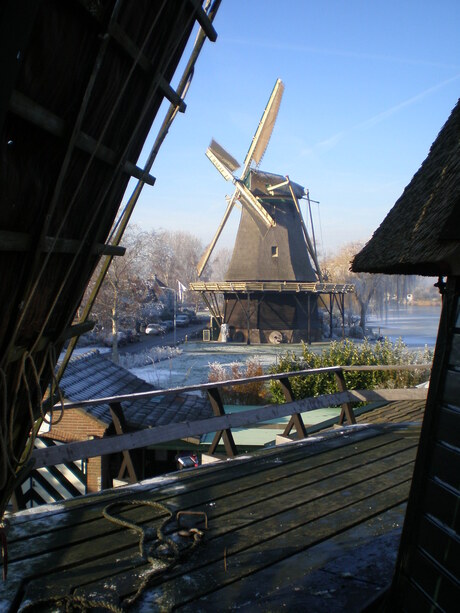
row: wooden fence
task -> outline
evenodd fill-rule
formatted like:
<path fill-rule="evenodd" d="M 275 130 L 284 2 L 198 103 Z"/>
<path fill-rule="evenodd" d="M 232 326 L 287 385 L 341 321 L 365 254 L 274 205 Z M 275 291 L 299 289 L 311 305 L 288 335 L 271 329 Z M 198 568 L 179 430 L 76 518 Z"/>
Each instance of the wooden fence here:
<path fill-rule="evenodd" d="M 368 402 L 406 400 L 421 400 L 426 398 L 427 388 L 378 389 L 374 390 L 347 390 L 344 376 L 344 372 L 369 371 L 427 370 L 431 368 L 430 364 L 416 365 L 354 366 L 336 366 L 273 374 L 160 390 L 110 397 L 105 397 L 56 405 L 56 409 L 83 408 L 87 406 L 105 404 L 119 412 L 122 402 L 188 392 L 202 392 L 208 395 L 215 416 L 191 422 L 174 423 L 125 434 L 56 446 L 32 451 L 35 469 L 42 467 L 71 462 L 84 458 L 95 457 L 158 444 L 187 437 L 198 436 L 212 432 L 216 433 L 208 453 L 213 454 L 222 438 L 227 456 L 232 457 L 237 453 L 231 430 L 282 417 L 290 416 L 290 420 L 283 433 L 288 436 L 292 429 L 296 429 L 298 438 L 304 438 L 307 434 L 302 420 L 301 413 L 327 407 L 341 405 L 342 409 L 337 424 L 344 424 L 345 418 L 350 425 L 356 423 L 352 405 L 358 402 Z M 286 400 L 285 404 L 263 406 L 232 414 L 226 415 L 219 390 L 225 387 L 267 381 L 279 380 Z M 294 401 L 290 381 L 291 377 L 314 376 L 325 373 L 333 373 L 336 379 L 339 392 Z"/>

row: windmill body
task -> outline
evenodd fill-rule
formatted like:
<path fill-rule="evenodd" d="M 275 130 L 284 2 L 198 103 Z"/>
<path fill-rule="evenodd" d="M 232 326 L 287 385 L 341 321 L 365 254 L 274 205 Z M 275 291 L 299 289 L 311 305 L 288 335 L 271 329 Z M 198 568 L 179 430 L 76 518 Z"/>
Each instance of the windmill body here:
<path fill-rule="evenodd" d="M 223 147 L 213 140 L 205 154 L 226 180 L 234 183 L 235 191 L 230 198 L 222 221 L 198 266 L 199 277 L 209 259 L 222 230 L 236 202 L 241 203 L 241 218 L 228 271 L 222 281 L 191 284 L 191 289 L 200 292 L 210 308 L 220 330 L 220 338 L 240 342 L 293 342 L 317 340 L 321 339 L 321 328 L 318 316 L 318 294 L 330 292 L 322 280 L 314 243 L 310 237 L 303 219 L 299 203 L 301 198 L 308 197 L 308 193 L 301 185 L 291 182 L 288 176 L 264 172 L 258 168 L 273 130 L 284 87 L 281 81 L 277 80 L 245 159 L 240 179 L 233 174 L 241 165 Z M 216 295 L 223 295 L 223 310 Z"/>
<path fill-rule="evenodd" d="M 301 293 L 282 291 L 283 284 L 296 282 L 313 283 L 317 280 L 309 255 L 298 213 L 287 185 L 271 193 L 267 190 L 267 186 L 285 183 L 287 179 L 283 176 L 251 169 L 247 178 L 247 186 L 276 224 L 267 228 L 260 218 L 247 207 L 243 207 L 231 260 L 225 279 L 228 283 L 245 282 L 248 290 L 251 282 L 262 282 L 268 285 L 273 282 L 281 282 L 281 291 L 256 291 L 224 292 L 223 323 L 227 324 L 229 338 L 236 341 L 265 342 L 297 342 L 311 338 L 317 339 L 320 335 L 316 296 Z M 292 188 L 299 199 L 305 193 L 300 185 L 291 183 Z"/>
<path fill-rule="evenodd" d="M 287 181 L 284 176 L 264 172 L 257 170 L 250 170 L 247 180 L 248 189 L 258 198 L 261 205 L 274 220 L 276 224 L 267 228 L 257 215 L 247 207 L 243 207 L 230 265 L 226 275 L 225 281 L 291 281 L 316 282 L 317 278 L 311 263 L 299 216 L 287 185 L 271 193 L 267 190 L 267 186 L 279 184 Z M 293 189 L 299 199 L 304 195 L 304 188 L 297 184 L 291 183 Z"/>

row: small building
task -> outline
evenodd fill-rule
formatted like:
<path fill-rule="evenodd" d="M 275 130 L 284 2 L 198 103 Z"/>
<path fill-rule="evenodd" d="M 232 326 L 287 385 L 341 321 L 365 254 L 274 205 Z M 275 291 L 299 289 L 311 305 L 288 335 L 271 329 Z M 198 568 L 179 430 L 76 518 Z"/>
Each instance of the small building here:
<path fill-rule="evenodd" d="M 212 416 L 212 410 L 207 398 L 185 393 L 172 396 L 159 396 L 120 403 L 68 409 L 61 416 L 57 410 L 51 419 L 51 424 L 43 423 L 36 446 L 40 447 L 104 437 L 121 432 L 129 432 L 172 423 L 197 420 Z M 198 448 L 189 441 L 174 441 L 160 448 L 130 451 L 111 456 L 95 457 L 51 471 L 44 469 L 32 472 L 16 496 L 19 508 L 84 493 L 94 492 L 110 487 L 115 483 L 134 481 L 177 469 L 176 456 L 184 450 Z M 74 402 L 99 397 L 107 397 L 152 391 L 154 387 L 113 362 L 98 351 L 94 350 L 71 359 L 61 380 L 60 387 L 66 401 Z"/>
<path fill-rule="evenodd" d="M 452 611 L 458 607 L 460 595 L 460 527 L 459 520 L 460 498 L 460 100 L 430 149 L 428 157 L 367 245 L 355 257 L 352 266 L 354 272 L 397 274 L 414 274 L 439 277 L 437 285 L 443 297 L 440 323 L 425 413 L 394 579 L 380 610 L 391 611 Z"/>

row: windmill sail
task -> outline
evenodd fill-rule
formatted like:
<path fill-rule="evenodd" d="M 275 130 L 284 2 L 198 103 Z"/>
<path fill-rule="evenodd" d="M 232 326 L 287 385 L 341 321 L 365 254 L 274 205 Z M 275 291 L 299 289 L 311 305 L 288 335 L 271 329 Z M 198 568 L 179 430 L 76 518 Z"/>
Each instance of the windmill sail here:
<path fill-rule="evenodd" d="M 229 173 L 232 173 L 240 167 L 240 163 L 232 156 L 218 143 L 213 139 L 212 139 L 210 144 L 206 152 L 207 157 L 216 165 L 213 159 L 218 161 Z M 220 167 L 216 166 L 220 170 L 219 168 Z"/>
<path fill-rule="evenodd" d="M 261 119 L 244 162 L 243 170 L 239 181 L 232 174 L 241 164 L 213 139 L 205 154 L 226 180 L 232 180 L 236 188 L 230 200 L 223 218 L 210 244 L 202 256 L 197 267 L 198 276 L 201 276 L 210 256 L 237 199 L 250 210 L 256 213 L 267 227 L 272 227 L 276 225 L 275 220 L 253 195 L 244 183 L 251 164 L 252 160 L 259 164 L 267 147 L 275 123 L 284 89 L 284 84 L 278 78 L 275 85 Z"/>
<path fill-rule="evenodd" d="M 284 90 L 284 83 L 279 79 L 277 79 L 268 103 L 263 114 L 244 162 L 244 168 L 246 173 L 252 161 L 259 165 L 267 147 L 274 127 Z"/>

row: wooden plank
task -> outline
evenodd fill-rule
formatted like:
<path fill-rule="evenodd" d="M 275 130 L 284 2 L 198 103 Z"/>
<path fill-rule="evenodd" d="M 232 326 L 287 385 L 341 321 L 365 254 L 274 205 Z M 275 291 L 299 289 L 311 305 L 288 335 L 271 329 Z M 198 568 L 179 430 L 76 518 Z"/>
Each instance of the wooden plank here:
<path fill-rule="evenodd" d="M 364 609 L 363 604 L 387 586 L 393 575 L 402 524 L 404 520 L 405 504 L 395 507 L 377 516 L 302 551 L 298 552 L 255 573 L 242 577 L 237 584 L 230 584 L 207 595 L 205 603 L 209 610 L 231 610 L 235 608 L 256 607 L 272 611 L 286 610 L 309 611 L 324 610 L 326 601 L 330 603 L 336 611 L 351 611 Z M 197 602 L 192 602 L 180 609 L 185 612 L 197 606 Z"/>
<path fill-rule="evenodd" d="M 117 434 L 123 434 L 126 427 L 126 423 L 121 403 L 112 403 L 109 407 L 114 427 Z M 125 470 L 127 470 L 130 482 L 135 484 L 138 480 L 132 459 L 128 450 L 122 451 L 123 461 L 118 474 L 118 479 L 123 479 Z"/>
<path fill-rule="evenodd" d="M 105 521 L 94 522 L 94 509 L 86 515 L 93 518 L 86 526 L 81 526 L 80 531 L 76 531 L 74 526 L 65 526 L 63 530 L 67 529 L 76 536 L 77 541 L 70 551 L 63 550 L 62 544 L 67 542 L 65 533 L 56 526 L 48 526 L 48 545 L 51 533 L 58 547 L 51 555 L 51 559 L 49 553 L 42 556 L 35 556 L 29 569 L 30 576 L 38 576 L 38 583 L 43 582 L 43 572 L 51 576 L 53 564 L 61 568 L 69 568 L 69 571 L 62 571 L 63 575 L 59 575 L 62 580 L 66 577 L 71 578 L 80 572 L 81 560 L 85 561 L 87 565 L 87 573 L 93 577 L 98 568 L 113 573 L 113 563 L 109 563 L 115 553 L 117 558 L 127 555 L 134 555 L 136 550 L 136 537 L 125 530 L 121 531 L 115 540 L 112 535 L 105 534 L 95 538 L 91 530 L 91 523 L 95 530 L 97 524 Z M 215 505 L 209 507 L 210 515 L 217 524 L 213 531 L 216 535 L 220 531 L 233 533 L 236 528 L 235 521 L 249 528 L 254 525 L 255 509 L 260 517 L 272 516 L 273 522 L 273 510 L 281 508 L 276 496 L 280 494 L 280 482 L 272 479 L 267 486 L 268 501 L 256 490 L 263 488 L 263 482 L 253 487 L 252 498 L 255 502 L 248 507 L 250 482 L 250 477 L 246 475 L 247 466 L 242 463 L 234 462 L 235 470 L 240 470 L 241 478 L 247 482 L 241 491 L 237 492 L 238 485 L 234 478 L 227 482 L 230 487 L 230 491 L 225 483 L 220 489 L 220 497 Z M 368 469 L 368 463 L 356 452 L 356 459 L 357 470 L 346 475 L 345 479 L 339 474 L 334 477 L 337 485 L 342 491 L 347 488 L 352 481 L 367 479 L 373 470 L 382 470 L 389 462 L 396 466 L 400 463 L 403 456 L 399 455 L 387 456 L 388 459 L 371 462 Z M 169 495 L 169 504 L 178 508 L 183 508 L 184 502 L 188 505 L 196 505 L 201 503 L 206 505 L 212 501 L 216 502 L 215 496 L 219 495 L 219 487 L 206 487 L 199 491 L 194 491 L 189 494 L 175 492 L 177 499 Z M 327 464 L 326 458 L 328 454 L 324 453 L 310 459 L 321 456 L 316 472 L 310 470 L 310 481 L 321 478 L 321 473 L 330 475 L 325 479 L 321 480 L 323 489 L 327 496 L 331 496 L 331 466 Z M 302 485 L 302 501 L 306 495 L 314 498 L 318 496 L 318 492 L 311 489 L 309 480 L 304 477 L 308 475 L 308 470 L 304 470 L 305 476 L 278 475 L 285 483 L 284 489 L 291 491 L 296 480 Z M 413 447 L 412 441 L 401 439 L 397 441 L 391 434 L 376 438 L 378 440 L 387 439 L 387 443 L 392 449 L 387 449 L 388 453 L 395 451 L 394 446 L 404 448 L 405 444 Z M 338 468 L 345 470 L 347 466 L 341 466 L 340 449 L 334 449 L 335 459 Z M 12 570 L 20 572 L 24 565 L 24 558 L 13 563 Z M 302 508 L 302 503 L 297 495 L 291 503 L 296 508 Z M 361 444 L 367 446 L 368 455 L 373 453 L 370 447 L 372 440 L 365 439 Z M 34 539 L 27 538 L 23 543 L 30 550 L 33 546 Z M 213 470 L 214 476 L 223 475 L 228 471 L 218 470 Z M 88 554 L 88 543 L 90 543 L 92 561 L 87 562 Z M 262 466 L 271 457 L 259 459 L 257 463 Z M 284 467 L 273 464 L 268 471 L 277 470 Z M 380 445 L 376 448 L 383 454 L 385 453 L 385 445 Z M 100 559 L 100 552 L 105 553 L 111 552 L 107 558 Z M 356 450 L 356 445 L 348 445 L 348 452 Z M 74 514 L 80 515 L 81 511 L 76 504 Z M 198 470 L 192 481 L 199 482 Z M 174 491 L 174 483 L 167 486 L 170 492 Z M 35 582 L 30 583 L 31 595 L 36 593 L 32 588 Z M 271 453 L 271 456 L 275 461 L 279 454 Z M 253 480 L 259 481 L 258 474 L 253 474 Z M 107 559 L 107 564 L 105 568 L 100 564 Z M 74 577 L 68 589 L 73 589 Z M 326 501 L 326 508 L 330 511 L 330 504 Z M 239 514 L 244 507 L 244 518 Z M 230 521 L 223 521 L 224 517 L 230 517 Z M 113 526 L 107 526 L 107 529 L 113 531 Z M 275 519 L 275 526 L 279 526 L 279 522 Z M 95 496 L 93 500 L 96 502 L 99 497 Z M 118 494 L 112 493 L 112 499 Z M 346 496 L 347 505 L 350 499 Z M 159 491 L 159 495 L 167 493 Z M 109 501 L 109 498 L 105 497 L 105 502 Z M 405 469 L 397 468 L 398 472 Z M 42 539 L 47 538 L 44 533 Z M 50 567 L 50 560 L 54 561 Z M 334 439 L 328 442 L 337 442 Z M 63 518 L 67 525 L 68 520 Z M 302 509 L 302 522 L 304 513 Z M 289 480 L 294 484 L 289 485 Z M 414 448 L 410 453 L 414 454 Z M 85 540 L 79 542 L 79 538 Z M 403 454 L 408 452 L 402 451 Z"/>
<path fill-rule="evenodd" d="M 210 455 L 214 454 L 221 437 L 223 439 L 226 455 L 231 458 L 237 455 L 237 448 L 230 429 L 221 429 L 216 432 L 210 448 L 208 452 Z M 207 396 L 215 416 L 221 416 L 225 415 L 225 411 L 219 389 L 215 388 L 209 388 L 207 391 Z"/>
<path fill-rule="evenodd" d="M 349 402 L 343 402 L 342 405 L 342 409 L 339 417 L 338 424 L 342 425 L 345 419 L 347 419 L 348 424 L 356 424 L 356 419 L 353 410 L 352 404 Z M 347 387 L 343 372 L 344 371 L 336 371 L 334 375 L 337 385 L 339 392 L 343 392 L 347 391 Z"/>
<path fill-rule="evenodd" d="M 369 410 L 362 409 L 355 409 L 356 418 L 358 423 L 382 423 L 393 422 L 397 423 L 415 421 L 422 421 L 425 408 L 425 401 L 395 401 L 378 408 Z"/>
<path fill-rule="evenodd" d="M 298 481 L 305 484 L 313 482 L 322 471 L 330 476 L 339 475 L 348 467 L 361 466 L 372 461 L 372 456 L 396 454 L 404 450 L 409 442 L 389 440 L 386 445 L 371 446 L 375 439 L 361 441 L 359 449 L 354 445 L 349 445 L 346 450 L 349 454 L 347 464 L 340 448 L 308 458 L 303 462 L 297 461 L 292 465 L 280 464 L 275 456 L 274 463 L 257 463 L 257 470 L 252 475 L 248 473 L 248 466 L 243 466 L 238 462 L 233 467 L 239 471 L 239 478 L 235 470 L 228 476 L 228 471 L 207 471 L 204 475 L 195 473 L 191 490 L 189 484 L 182 495 L 176 500 L 174 495 L 177 490 L 177 481 L 156 492 L 145 491 L 136 497 L 160 500 L 178 509 L 187 506 L 210 503 L 218 497 L 226 498 L 230 485 L 233 495 L 241 495 L 241 504 L 248 500 L 253 489 L 252 496 L 262 496 L 257 485 L 260 480 L 281 492 L 284 488 L 280 484 L 280 479 L 285 481 L 284 489 L 292 487 L 289 482 Z M 111 501 L 116 496 L 118 500 L 124 494 L 122 490 L 116 493 L 111 492 L 111 496 L 93 496 L 93 507 L 66 503 L 66 506 L 73 506 L 79 522 L 84 525 L 81 529 L 63 513 L 65 524 L 61 529 L 61 520 L 52 520 L 53 529 L 50 529 L 47 523 L 43 525 L 43 535 L 41 536 L 39 523 L 32 524 L 32 532 L 39 533 L 33 540 L 29 531 L 26 538 L 15 538 L 15 526 L 11 531 L 11 560 L 22 560 L 32 553 L 36 555 L 52 547 L 52 541 L 56 541 L 59 547 L 62 542 L 79 542 L 85 538 L 92 538 L 98 534 L 101 528 L 93 520 L 100 519 L 102 506 Z M 106 533 L 111 532 L 113 527 L 105 523 Z M 220 483 L 215 480 L 223 477 L 227 478 Z M 241 505 L 238 498 L 236 509 Z M 99 498 L 104 500 L 97 505 Z M 180 490 L 185 490 L 181 485 Z"/>
<path fill-rule="evenodd" d="M 420 521 L 418 546 L 423 554 L 428 558 L 433 559 L 441 572 L 455 577 L 458 571 L 460 558 L 460 550 L 459 535 L 455 534 L 453 530 L 448 529 L 433 518 L 423 516 Z"/>
<path fill-rule="evenodd" d="M 229 487 L 233 496 L 242 496 L 237 498 L 236 509 L 255 496 L 263 498 L 262 489 L 267 486 L 273 487 L 278 493 L 297 487 L 299 482 L 303 485 L 314 483 L 322 473 L 329 478 L 394 455 L 399 463 L 415 452 L 415 442 L 385 436 L 358 441 L 354 436 L 349 445 L 340 446 L 340 438 L 334 441 L 335 446 L 322 453 L 311 455 L 303 448 L 304 457 L 290 454 L 290 462 L 280 461 L 282 455 L 278 454 L 273 458 L 258 459 L 248 463 L 237 462 L 223 465 L 227 470 L 216 471 L 213 466 L 188 473 L 193 477 L 187 480 L 179 479 L 159 489 L 136 492 L 136 498 L 155 500 L 167 504 L 176 510 L 210 504 L 229 495 Z M 73 522 L 66 517 L 65 526 L 61 529 L 59 519 L 51 532 L 45 523 L 43 535 L 39 531 L 41 526 L 32 526 L 31 533 L 27 532 L 27 538 L 15 540 L 14 525 L 10 533 L 11 551 L 11 561 L 19 561 L 48 550 L 54 541 L 60 545 L 63 541 L 70 544 L 114 532 L 113 526 L 103 522 L 103 529 L 97 522 L 101 517 L 102 507 L 114 499 L 133 498 L 134 490 L 128 490 L 128 494 L 121 490 L 102 496 L 93 496 L 93 506 L 66 503 L 66 507 L 75 507 Z M 131 509 L 126 512 L 129 517 L 138 517 L 137 511 Z M 181 494 L 177 497 L 178 481 Z"/>
<path fill-rule="evenodd" d="M 428 479 L 426 485 L 424 495 L 421 506 L 421 511 L 426 514 L 429 514 L 460 535 L 460 515 L 457 511 L 458 505 L 458 491 L 449 489 L 447 485 L 438 480 Z"/>
<path fill-rule="evenodd" d="M 217 41 L 217 33 L 214 28 L 211 21 L 199 2 L 196 0 L 188 0 L 194 8 L 196 14 L 196 18 L 209 40 L 213 42 Z"/>
<path fill-rule="evenodd" d="M 149 600 L 161 609 L 163 605 L 167 606 L 172 600 L 176 607 L 195 601 L 226 585 L 236 584 L 241 578 L 289 557 L 296 551 L 303 551 L 343 530 L 359 524 L 363 519 L 376 516 L 390 508 L 401 504 L 407 499 L 409 483 L 407 482 L 393 486 L 387 481 L 388 487 L 379 491 L 377 486 L 370 505 L 370 498 L 360 498 L 356 488 L 351 492 L 348 505 L 344 507 L 336 504 L 334 500 L 330 498 L 330 512 L 327 518 L 317 516 L 314 503 L 304 509 L 309 514 L 304 517 L 305 523 L 296 526 L 292 520 L 292 513 L 279 514 L 271 526 L 261 522 L 257 527 L 259 535 L 266 532 L 265 540 L 254 543 L 254 526 L 206 544 L 205 550 L 200 558 L 194 561 L 194 568 L 187 560 L 180 570 L 181 576 L 165 581 L 157 588 L 150 589 L 148 594 Z M 223 564 L 224 548 L 226 552 L 226 565 Z M 209 555 L 213 564 L 206 564 Z M 186 572 L 187 579 L 182 578 Z"/>
<path fill-rule="evenodd" d="M 437 442 L 433 447 L 432 460 L 429 469 L 429 473 L 427 476 L 439 479 L 452 487 L 456 490 L 460 490 L 460 452 L 454 448 L 451 448 Z"/>
<path fill-rule="evenodd" d="M 411 581 L 412 585 L 418 590 L 442 611 L 452 611 L 452 603 L 458 603 L 459 591 L 458 581 L 441 570 L 433 561 L 418 550 L 414 549 L 410 557 Z"/>
<path fill-rule="evenodd" d="M 36 467 L 68 462 L 87 457 L 93 457 L 121 451 L 125 449 L 132 449 L 197 435 L 251 425 L 258 422 L 321 408 L 348 401 L 373 401 L 403 398 L 422 398 L 427 394 L 425 389 L 399 390 L 356 390 L 304 399 L 291 403 L 280 405 L 271 405 L 228 415 L 190 422 L 176 423 L 113 437 L 72 443 L 51 448 L 34 451 L 32 455 Z M 121 402 L 130 398 L 156 394 L 154 392 L 143 394 L 135 394 L 127 397 L 123 396 L 101 399 L 97 402 Z M 91 403 L 79 402 L 72 405 L 86 405 Z M 214 384 L 206 384 L 206 389 Z M 66 403 L 67 409 L 71 405 Z"/>
<path fill-rule="evenodd" d="M 399 467 L 388 473 L 386 471 L 370 482 L 360 483 L 367 468 L 361 466 L 362 475 L 347 475 L 345 485 L 336 479 L 337 485 L 345 496 L 330 491 L 331 480 L 322 484 L 322 495 L 318 499 L 318 493 L 307 487 L 301 487 L 303 495 L 289 498 L 290 505 L 279 505 L 273 495 L 269 501 L 260 501 L 241 511 L 241 506 L 234 500 L 230 510 L 226 510 L 227 521 L 218 520 L 220 502 L 209 511 L 217 516 L 209 523 L 216 527 L 211 529 L 207 541 L 204 562 L 191 559 L 181 565 L 180 572 L 195 573 L 197 564 L 201 567 L 222 554 L 222 542 L 231 543 L 232 556 L 238 548 L 244 556 L 248 544 L 257 549 L 264 548 L 266 541 L 272 537 L 281 538 L 283 545 L 280 550 L 285 549 L 287 545 L 284 540 L 299 524 L 303 526 L 312 520 L 317 521 L 319 516 L 328 516 L 335 509 L 339 509 L 365 497 L 365 512 L 367 516 L 372 515 L 369 509 L 369 483 L 372 483 L 372 494 L 382 488 L 386 491 L 389 486 L 407 478 L 407 469 Z M 50 567 L 46 569 L 47 580 L 62 586 L 70 581 L 69 592 L 79 584 L 87 582 L 88 578 L 94 579 L 96 572 L 100 581 L 109 578 L 118 593 L 122 588 L 115 576 L 116 568 L 105 562 L 111 544 L 112 552 L 119 559 L 125 559 L 127 554 L 131 565 L 136 565 L 133 555 L 136 549 L 131 546 L 126 551 L 126 545 L 133 542 L 129 531 L 121 531 L 116 540 L 116 549 L 112 539 L 91 539 L 91 558 L 89 562 L 87 546 L 75 547 L 69 552 L 63 551 L 60 556 L 56 556 L 58 565 L 62 570 L 57 572 Z M 132 590 L 134 577 L 132 572 L 128 572 L 127 590 Z M 30 593 L 35 594 L 35 581 L 30 584 Z M 353 479 L 358 480 L 358 484 L 351 490 L 350 484 Z M 327 522 L 336 531 L 335 520 Z M 294 537 L 295 546 L 303 542 Z M 40 573 L 38 580 L 41 585 L 44 579 Z M 310 504 L 305 507 L 305 500 L 310 500 Z M 100 554 L 96 556 L 97 551 L 102 552 L 102 560 Z M 74 565 L 78 563 L 78 573 Z M 295 508 L 298 512 L 292 513 Z M 139 559 L 138 564 L 143 562 Z"/>
<path fill-rule="evenodd" d="M 10 105 L 11 112 L 31 123 L 52 134 L 59 137 L 64 137 L 68 130 L 65 121 L 26 96 L 18 91 L 14 91 L 11 96 Z M 75 136 L 75 146 L 88 154 L 93 155 L 97 159 L 111 166 L 115 166 L 118 162 L 115 152 L 83 132 L 79 132 Z M 122 166 L 122 170 L 126 173 L 152 186 L 155 184 L 155 178 L 144 171 L 131 162 L 125 161 Z"/>
<path fill-rule="evenodd" d="M 331 432 L 323 434 L 320 440 L 316 439 L 293 444 L 260 450 L 253 456 L 249 455 L 237 458 L 237 461 L 221 463 L 200 467 L 199 471 L 189 470 L 172 473 L 160 479 L 153 478 L 135 486 L 116 490 L 118 498 L 130 496 L 135 492 L 138 497 L 143 492 L 153 493 L 157 491 L 176 487 L 178 482 L 184 483 L 188 489 L 199 483 L 201 487 L 212 487 L 216 480 L 226 481 L 238 477 L 244 470 L 245 476 L 291 464 L 295 466 L 303 459 L 313 462 L 327 463 L 337 457 L 344 458 L 395 442 L 406 439 L 407 428 L 401 429 L 367 426 L 357 429 L 349 430 L 343 433 Z M 72 509 L 84 507 L 86 515 L 91 508 L 98 508 L 113 497 L 113 490 L 107 490 L 85 497 L 84 502 L 80 499 L 70 499 L 58 510 L 53 509 L 52 516 L 60 515 Z M 30 512 L 15 514 L 15 526 L 30 522 Z M 40 514 L 50 515 L 48 509 L 40 509 Z M 15 530 L 13 525 L 10 538 Z M 35 520 L 34 526 L 40 525 Z"/>
<path fill-rule="evenodd" d="M 0 231 L 0 251 L 13 252 L 26 252 L 37 246 L 33 242 L 32 234 L 7 231 Z M 49 236 L 45 238 L 42 251 L 45 253 L 53 252 L 54 253 L 64 253 L 73 254 L 77 253 L 81 250 L 86 253 L 88 250 L 85 246 L 82 250 L 82 242 L 79 240 L 58 238 Z M 105 245 L 99 243 L 92 246 L 91 253 L 99 255 L 105 255 L 122 256 L 126 253 L 126 248 L 109 244 Z"/>
<path fill-rule="evenodd" d="M 441 406 L 439 409 L 439 419 L 436 437 L 439 440 L 453 447 L 460 448 L 460 409 L 455 409 L 452 407 Z M 457 403 L 460 404 L 460 399 Z"/>

